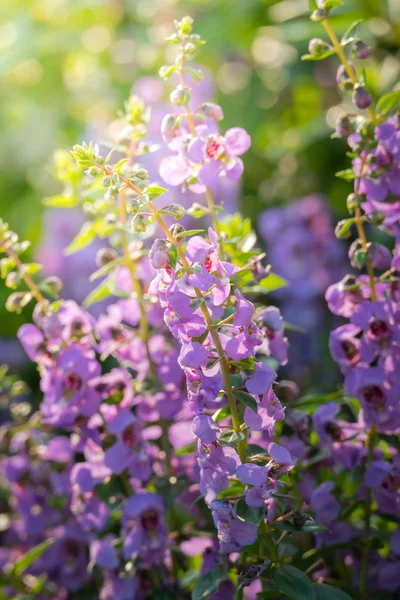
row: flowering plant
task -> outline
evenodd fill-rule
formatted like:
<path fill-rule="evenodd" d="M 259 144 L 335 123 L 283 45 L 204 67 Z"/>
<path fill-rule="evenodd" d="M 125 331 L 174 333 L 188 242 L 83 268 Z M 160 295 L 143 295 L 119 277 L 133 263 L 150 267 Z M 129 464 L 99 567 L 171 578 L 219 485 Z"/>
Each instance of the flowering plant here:
<path fill-rule="evenodd" d="M 191 64 L 203 43 L 188 16 L 177 22 L 168 42 L 178 48 L 174 64 L 160 68 L 161 78 L 179 80 L 170 93 L 171 111 L 163 116 L 158 144 L 151 141 L 151 112 L 140 95 L 133 92 L 114 127 L 108 154 L 96 143 L 82 143 L 62 158 L 64 192 L 46 201 L 53 206 L 81 206 L 86 219 L 66 251 L 72 255 L 95 243 L 97 269 L 89 279 L 98 283 L 82 303 L 60 298 L 63 283 L 54 275 L 39 279 L 40 264 L 22 262 L 26 247 L 3 221 L 0 225 L 1 273 L 12 290 L 6 308 L 18 312 L 34 300 L 33 323 L 23 324 L 17 335 L 30 360 L 37 365 L 42 396 L 38 412 L 29 415 L 29 404 L 15 401 L 24 390 L 6 377 L 5 393 L 15 420 L 5 426 L 2 474 L 8 489 L 1 580 L 3 598 L 92 598 L 124 600 L 147 598 L 278 598 L 343 600 L 398 590 L 399 449 L 400 411 L 398 400 L 399 326 L 397 276 L 400 252 L 366 239 L 366 225 L 377 225 L 397 237 L 400 124 L 391 113 L 400 100 L 398 91 L 380 98 L 375 112 L 364 80 L 344 53 L 349 47 L 357 60 L 367 58 L 370 49 L 350 29 L 339 43 L 328 16 L 341 1 L 325 0 L 316 5 L 311 19 L 324 25 L 332 43 L 312 39 L 307 60 L 318 60 L 336 54 L 342 62 L 337 78 L 340 89 L 351 90 L 355 107 L 368 112 L 340 116 L 336 134 L 348 139 L 352 168 L 339 174 L 355 184 L 347 204 L 351 216 L 337 225 L 336 237 L 349 238 L 353 225 L 358 235 L 348 251 L 352 266 L 366 274 L 348 275 L 326 291 L 330 311 L 351 321 L 331 332 L 330 351 L 344 373 L 344 389 L 324 396 L 301 396 L 294 381 L 277 380 L 277 370 L 288 363 L 287 325 L 278 308 L 268 303 L 269 295 L 288 283 L 267 264 L 248 221 L 236 214 L 228 216 L 214 194 L 224 180 L 238 181 L 244 168 L 241 158 L 251 146 L 250 136 L 239 126 L 222 131 L 223 110 L 209 99 L 197 105 L 195 90 L 203 74 Z M 153 166 L 161 149 L 158 175 L 151 182 L 147 166 Z M 173 195 L 163 185 L 180 188 Z"/>

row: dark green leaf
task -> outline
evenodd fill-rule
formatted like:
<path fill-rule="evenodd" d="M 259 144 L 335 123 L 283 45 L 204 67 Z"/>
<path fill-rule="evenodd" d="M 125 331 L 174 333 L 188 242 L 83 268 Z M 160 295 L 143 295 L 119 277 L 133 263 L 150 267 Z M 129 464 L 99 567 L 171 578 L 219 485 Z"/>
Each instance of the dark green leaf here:
<path fill-rule="evenodd" d="M 257 525 L 261 522 L 265 514 L 265 507 L 263 506 L 256 508 L 249 507 L 244 499 L 240 499 L 237 504 L 236 511 L 237 516 L 243 521 Z"/>
<path fill-rule="evenodd" d="M 213 416 L 212 419 L 213 417 L 214 422 L 218 422 L 226 418 L 230 415 L 230 407 L 228 406 L 224 406 L 216 411 Z"/>
<path fill-rule="evenodd" d="M 242 403 L 247 407 L 254 411 L 256 414 L 257 412 L 257 403 L 254 397 L 248 393 L 244 391 L 240 390 L 235 390 L 234 393 L 234 397 Z"/>
<path fill-rule="evenodd" d="M 226 575 L 220 567 L 216 567 L 203 575 L 201 575 L 196 583 L 192 592 L 192 600 L 205 600 L 209 598 L 211 594 L 217 590 L 220 584 L 226 579 Z"/>
<path fill-rule="evenodd" d="M 296 525 L 292 523 L 287 520 L 279 522 L 273 524 L 273 528 L 282 530 L 286 531 L 297 532 L 310 533 L 314 533 L 320 531 L 326 531 L 326 527 L 319 525 L 313 521 L 307 521 L 301 526 Z"/>
<path fill-rule="evenodd" d="M 282 565 L 280 568 L 272 570 L 271 574 L 274 582 L 279 590 L 294 600 L 315 600 L 315 593 L 310 579 L 302 571 L 291 565 Z"/>
<path fill-rule="evenodd" d="M 19 576 L 26 570 L 54 543 L 54 539 L 49 539 L 31 549 L 25 554 L 23 556 L 16 560 L 13 567 L 12 574 Z"/>
<path fill-rule="evenodd" d="M 355 223 L 355 219 L 354 218 L 350 218 L 348 219 L 344 219 L 338 222 L 338 223 L 335 228 L 335 234 L 337 238 L 341 239 L 345 239 L 351 236 L 351 228 L 354 223 Z"/>
<path fill-rule="evenodd" d="M 377 103 L 376 109 L 380 116 L 384 115 L 390 111 L 396 108 L 400 105 L 400 90 L 396 90 L 396 91 L 388 93 L 381 97 Z"/>
<path fill-rule="evenodd" d="M 240 432 L 236 432 L 233 430 L 225 430 L 220 436 L 218 440 L 221 445 L 224 446 L 229 446 L 233 447 L 234 446 L 239 442 L 245 439 L 245 436 L 243 432 L 239 431 Z"/>
<path fill-rule="evenodd" d="M 341 589 L 330 586 L 323 584 L 318 584 L 314 583 L 312 584 L 316 600 L 352 600 L 350 596 Z"/>

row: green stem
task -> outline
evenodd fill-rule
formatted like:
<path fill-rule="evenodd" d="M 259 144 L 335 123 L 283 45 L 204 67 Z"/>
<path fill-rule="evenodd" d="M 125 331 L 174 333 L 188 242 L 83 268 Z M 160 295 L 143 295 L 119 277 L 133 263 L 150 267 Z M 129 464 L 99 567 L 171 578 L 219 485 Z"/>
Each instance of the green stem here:
<path fill-rule="evenodd" d="M 9 257 L 13 259 L 15 263 L 22 278 L 29 289 L 32 295 L 40 305 L 43 311 L 46 312 L 48 311 L 48 304 L 46 300 L 33 280 L 28 273 L 24 272 L 23 265 L 16 253 L 15 253 L 9 248 L 5 245 L 3 248 L 4 253 L 6 253 Z"/>
<path fill-rule="evenodd" d="M 200 307 L 209 331 L 215 346 L 221 366 L 226 395 L 230 406 L 233 429 L 237 432 L 241 432 L 241 426 L 237 407 L 233 392 L 230 376 L 229 365 L 222 346 L 217 329 L 218 325 L 214 326 L 212 320 L 210 313 L 204 300 Z M 183 252 L 179 242 L 173 236 L 162 217 L 156 208 L 150 203 L 149 208 L 169 241 L 175 245 L 181 263 L 187 274 L 191 275 L 193 272 Z M 238 452 L 241 459 L 242 463 L 246 461 L 247 450 L 246 452 L 247 444 L 245 439 L 238 443 Z M 143 194 L 142 191 L 126 178 L 120 175 L 120 179 L 124 182 L 125 186 L 131 188 L 140 198 Z M 197 298 L 205 300 L 203 295 L 199 289 L 193 286 Z M 105 166 L 101 169 L 109 175 L 114 174 L 112 170 Z"/>
<path fill-rule="evenodd" d="M 262 533 L 272 560 L 275 564 L 276 568 L 280 566 L 280 560 L 279 553 L 268 527 L 264 521 L 262 521 L 260 527 Z"/>

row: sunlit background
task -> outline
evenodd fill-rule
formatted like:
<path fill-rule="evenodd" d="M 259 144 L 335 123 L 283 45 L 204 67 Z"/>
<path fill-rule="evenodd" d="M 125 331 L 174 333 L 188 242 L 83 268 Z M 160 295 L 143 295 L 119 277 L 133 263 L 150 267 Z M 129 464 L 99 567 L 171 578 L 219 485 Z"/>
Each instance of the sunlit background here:
<path fill-rule="evenodd" d="M 146 76 L 154 77 L 170 52 L 162 41 L 171 31 L 172 19 L 189 14 L 195 18 L 197 31 L 208 41 L 198 60 L 210 73 L 208 80 L 225 112 L 225 126 L 244 126 L 252 136 L 252 150 L 245 155 L 245 172 L 238 206 L 259 230 L 262 243 L 274 248 L 270 258 L 276 271 L 294 283 L 280 298 L 285 319 L 304 329 L 305 333 L 293 333 L 292 375 L 301 382 L 312 379 L 312 373 L 304 371 L 299 355 L 308 363 L 315 352 L 315 336 L 326 349 L 324 288 L 341 276 L 341 263 L 346 251 L 333 237 L 331 224 L 344 213 L 348 184 L 334 177 L 335 172 L 345 167 L 343 141 L 329 138 L 337 116 L 344 108 L 335 84 L 336 58 L 318 63 L 300 62 L 311 37 L 323 37 L 320 26 L 309 21 L 308 0 L 15 0 L 0 0 L 0 68 L 2 80 L 0 90 L 0 214 L 22 238 L 32 239 L 31 254 L 71 279 L 66 292 L 81 300 L 80 286 L 87 283 L 87 271 L 79 272 L 85 259 L 77 258 L 65 268 L 60 249 L 70 241 L 80 224 L 80 215 L 67 209 L 57 214 L 43 205 L 43 199 L 60 192 L 64 155 L 53 155 L 57 148 L 69 149 L 74 143 L 92 138 L 99 141 L 133 86 L 140 86 Z M 348 0 L 332 20 L 339 35 L 358 17 L 369 22 L 360 28 L 364 39 L 373 47 L 372 58 L 366 61 L 367 84 L 376 97 L 396 87 L 400 66 L 400 2 L 396 0 Z M 0 309 L 0 362 L 8 362 L 23 372 L 34 367 L 25 366 L 20 348 L 14 338 L 17 327 L 30 316 L 28 312 L 21 315 L 6 315 L 3 300 Z M 323 196 L 292 205 L 291 201 L 317 192 Z M 261 214 L 267 209 L 284 206 L 284 210 Z M 29 370 L 25 374 L 28 379 L 34 376 Z M 316 261 L 313 253 L 325 258 Z M 2 301 L 7 292 L 1 287 Z M 310 334 L 318 328 L 318 336 Z"/>

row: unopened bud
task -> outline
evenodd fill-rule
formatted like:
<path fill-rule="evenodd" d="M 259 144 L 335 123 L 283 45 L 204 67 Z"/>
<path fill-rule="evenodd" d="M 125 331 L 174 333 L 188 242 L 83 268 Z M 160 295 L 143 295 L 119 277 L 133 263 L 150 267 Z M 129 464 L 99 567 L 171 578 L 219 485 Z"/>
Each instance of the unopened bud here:
<path fill-rule="evenodd" d="M 166 268 L 168 265 L 170 260 L 168 246 L 166 241 L 162 239 L 156 239 L 153 244 L 150 250 L 149 255 L 150 264 L 157 270 Z"/>
<path fill-rule="evenodd" d="M 323 40 L 318 38 L 314 38 L 310 40 L 308 48 L 309 52 L 312 56 L 319 56 L 323 54 L 328 50 L 330 49 L 329 45 Z"/>
<path fill-rule="evenodd" d="M 352 54 L 353 58 L 360 59 L 365 59 L 369 57 L 371 53 L 371 49 L 364 41 L 360 39 L 356 39 L 353 43 L 352 48 Z"/>
<path fill-rule="evenodd" d="M 366 201 L 366 197 L 364 194 L 358 193 L 351 193 L 347 198 L 347 208 L 350 214 L 352 214 L 356 208 L 360 206 L 362 203 Z"/>
<path fill-rule="evenodd" d="M 337 120 L 336 125 L 336 133 L 342 137 L 347 137 L 353 133 L 354 133 L 354 126 L 351 118 L 347 115 L 340 115 Z"/>
<path fill-rule="evenodd" d="M 104 218 L 104 222 L 105 221 L 107 225 L 112 225 L 116 224 L 117 220 L 117 218 L 115 214 L 111 213 L 107 213 Z"/>
<path fill-rule="evenodd" d="M 310 19 L 314 22 L 320 23 L 325 20 L 328 16 L 328 12 L 326 10 L 322 9 L 317 9 L 311 14 Z"/>
<path fill-rule="evenodd" d="M 186 230 L 185 229 L 182 225 L 178 224 L 173 224 L 169 229 L 169 230 L 174 238 L 179 234 Z"/>
<path fill-rule="evenodd" d="M 364 86 L 360 84 L 355 84 L 353 93 L 352 98 L 354 104 L 360 109 L 365 109 L 369 107 L 372 101 L 370 94 Z"/>
<path fill-rule="evenodd" d="M 5 281 L 6 286 L 11 289 L 17 289 L 18 286 L 20 282 L 20 277 L 18 273 L 14 271 L 13 271 L 9 273 L 8 274 Z"/>
<path fill-rule="evenodd" d="M 292 520 L 294 524 L 298 526 L 303 526 L 309 519 L 310 521 L 310 517 L 308 514 L 303 511 L 299 510 L 295 510 L 293 516 Z"/>
<path fill-rule="evenodd" d="M 111 178 L 107 176 L 103 178 L 102 181 L 103 186 L 107 187 L 110 186 L 111 182 Z"/>
<path fill-rule="evenodd" d="M 90 177 L 95 177 L 98 173 L 98 169 L 94 166 L 87 169 L 86 174 Z"/>
<path fill-rule="evenodd" d="M 10 312 L 20 313 L 25 306 L 29 303 L 32 298 L 31 294 L 28 292 L 15 292 L 8 297 L 5 305 L 7 310 Z"/>
<path fill-rule="evenodd" d="M 186 211 L 182 205 L 173 203 L 169 206 L 169 210 L 172 214 L 175 220 L 179 220 L 184 216 Z"/>
<path fill-rule="evenodd" d="M 139 211 L 140 207 L 138 202 L 137 199 L 130 199 L 127 204 L 127 212 L 130 214 L 135 214 Z"/>
<path fill-rule="evenodd" d="M 137 233 L 141 232 L 145 232 L 147 228 L 147 219 L 144 215 L 140 214 L 137 214 L 133 219 L 131 224 L 133 231 Z"/>
<path fill-rule="evenodd" d="M 385 218 L 385 215 L 382 213 L 376 210 L 373 210 L 370 216 L 370 220 L 372 224 L 376 225 L 380 225 L 384 222 Z"/>
<path fill-rule="evenodd" d="M 51 295 L 57 295 L 61 290 L 63 286 L 63 284 L 60 278 L 55 276 L 50 276 L 43 280 L 43 285 Z"/>
<path fill-rule="evenodd" d="M 200 110 L 204 115 L 211 118 L 216 121 L 220 121 L 223 120 L 224 116 L 222 108 L 218 105 L 214 103 L 210 102 L 206 102 L 201 105 Z"/>
<path fill-rule="evenodd" d="M 372 243 L 369 249 L 369 256 L 371 260 L 373 268 L 380 270 L 386 270 L 390 268 L 391 262 L 393 257 L 391 251 L 387 247 L 382 244 L 376 243 Z"/>
<path fill-rule="evenodd" d="M 119 191 L 119 187 L 115 185 L 111 185 L 113 186 L 110 186 L 107 192 L 107 194 L 110 198 L 114 198 L 117 196 L 118 196 Z"/>
<path fill-rule="evenodd" d="M 112 248 L 108 248 L 106 247 L 98 250 L 96 254 L 96 264 L 99 268 L 111 262 L 116 259 L 118 255 L 116 251 Z"/>
<path fill-rule="evenodd" d="M 190 92 L 189 88 L 183 87 L 179 85 L 176 89 L 172 91 L 170 95 L 170 99 L 171 103 L 180 106 L 186 106 L 188 103 L 190 99 Z"/>
<path fill-rule="evenodd" d="M 336 78 L 337 83 L 339 87 L 342 91 L 347 91 L 352 90 L 354 85 L 353 80 L 350 76 L 345 66 L 344 65 L 340 65 L 337 71 Z M 349 60 L 349 66 L 355 77 L 356 73 L 353 65 Z"/>
<path fill-rule="evenodd" d="M 189 16 L 185 16 L 178 24 L 178 30 L 181 35 L 188 36 L 192 32 L 193 24 L 193 19 Z"/>
<path fill-rule="evenodd" d="M 134 177 L 141 180 L 146 180 L 149 178 L 149 174 L 147 170 L 143 168 L 138 168 L 134 173 Z"/>

